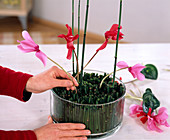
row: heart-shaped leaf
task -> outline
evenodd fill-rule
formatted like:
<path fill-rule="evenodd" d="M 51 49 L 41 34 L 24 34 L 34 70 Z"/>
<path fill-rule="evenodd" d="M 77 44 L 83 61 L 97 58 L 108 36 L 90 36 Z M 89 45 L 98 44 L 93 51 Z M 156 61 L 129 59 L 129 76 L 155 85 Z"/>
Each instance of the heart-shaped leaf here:
<path fill-rule="evenodd" d="M 142 104 L 143 108 L 143 111 L 147 114 L 149 110 L 149 108 L 151 108 L 153 112 L 157 107 L 161 106 L 160 105 L 160 102 L 159 101 L 154 95 L 151 90 L 152 89 L 147 88 L 144 94 L 143 95 L 143 106 Z"/>
<path fill-rule="evenodd" d="M 145 68 L 140 72 L 143 74 L 144 74 L 146 79 L 150 79 L 155 80 L 158 78 L 158 71 L 156 67 L 157 66 L 155 66 L 152 64 L 146 64 L 145 66 L 147 67 Z"/>

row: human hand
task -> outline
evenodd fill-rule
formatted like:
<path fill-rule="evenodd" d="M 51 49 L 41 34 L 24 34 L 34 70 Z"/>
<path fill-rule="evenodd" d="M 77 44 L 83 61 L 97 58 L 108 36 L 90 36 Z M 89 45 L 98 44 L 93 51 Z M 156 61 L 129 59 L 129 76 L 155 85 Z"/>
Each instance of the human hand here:
<path fill-rule="evenodd" d="M 26 87 L 26 91 L 36 93 L 40 93 L 53 88 L 56 87 L 66 87 L 68 91 L 70 89 L 74 90 L 75 88 L 73 85 L 73 82 L 75 86 L 78 86 L 78 84 L 76 80 L 70 75 L 70 76 L 73 80 L 74 81 L 72 82 L 70 79 L 68 75 L 62 70 L 55 66 L 51 67 L 53 68 L 48 69 L 48 70 L 41 73 L 30 78 L 29 79 L 27 82 Z"/>
<path fill-rule="evenodd" d="M 84 124 L 72 123 L 58 123 L 54 124 L 52 123 L 52 119 L 53 118 L 49 117 L 48 124 L 44 126 L 34 130 L 35 133 L 37 137 L 37 140 L 68 140 L 87 140 L 87 138 L 86 136 L 90 134 L 90 132 L 89 130 L 85 130 L 85 126 Z"/>

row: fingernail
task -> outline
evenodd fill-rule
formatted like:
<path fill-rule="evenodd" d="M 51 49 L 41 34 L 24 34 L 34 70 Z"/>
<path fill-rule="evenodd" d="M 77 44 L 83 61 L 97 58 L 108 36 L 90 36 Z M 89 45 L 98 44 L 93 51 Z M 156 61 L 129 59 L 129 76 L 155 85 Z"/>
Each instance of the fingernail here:
<path fill-rule="evenodd" d="M 49 115 L 48 118 L 49 122 L 51 119 L 51 117 Z"/>
<path fill-rule="evenodd" d="M 81 124 L 81 128 L 84 129 L 85 129 L 86 126 L 83 124 Z"/>
<path fill-rule="evenodd" d="M 91 131 L 87 130 L 86 134 L 88 135 L 91 134 Z"/>

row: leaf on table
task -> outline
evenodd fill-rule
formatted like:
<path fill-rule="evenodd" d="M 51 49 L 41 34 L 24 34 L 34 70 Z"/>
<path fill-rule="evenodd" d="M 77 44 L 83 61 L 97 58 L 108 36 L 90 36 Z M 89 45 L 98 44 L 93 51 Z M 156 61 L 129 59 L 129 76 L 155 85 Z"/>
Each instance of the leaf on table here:
<path fill-rule="evenodd" d="M 156 67 L 157 66 L 155 66 L 152 64 L 146 64 L 145 66 L 147 67 L 145 68 L 140 72 L 143 74 L 144 74 L 145 78 L 148 79 L 156 80 L 158 77 L 158 71 Z"/>

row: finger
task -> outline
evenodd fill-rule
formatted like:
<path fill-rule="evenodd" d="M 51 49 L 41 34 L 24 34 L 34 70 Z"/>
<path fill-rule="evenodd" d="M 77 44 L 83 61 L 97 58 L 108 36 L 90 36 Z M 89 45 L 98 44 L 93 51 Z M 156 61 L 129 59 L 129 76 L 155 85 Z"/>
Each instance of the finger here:
<path fill-rule="evenodd" d="M 65 89 L 69 91 L 71 89 L 69 87 L 65 87 L 67 88 Z"/>
<path fill-rule="evenodd" d="M 60 140 L 87 140 L 87 137 L 61 137 Z"/>
<path fill-rule="evenodd" d="M 74 77 L 69 73 L 67 73 L 71 76 L 69 77 L 66 73 L 67 72 L 62 71 L 64 70 L 58 69 L 58 74 L 59 72 L 60 77 L 65 78 L 69 80 L 70 80 L 70 77 L 71 77 L 76 87 L 77 85 L 78 87 L 78 83 Z"/>
<path fill-rule="evenodd" d="M 58 134 L 64 137 L 70 137 L 83 136 L 89 135 L 92 133 L 88 130 L 61 130 L 61 132 L 62 133 Z"/>
<path fill-rule="evenodd" d="M 54 81 L 53 85 L 54 83 L 54 87 L 65 87 L 69 88 L 73 86 L 73 84 L 70 80 L 60 79 L 55 79 L 55 83 Z"/>
<path fill-rule="evenodd" d="M 47 124 L 53 123 L 53 121 L 50 115 L 48 116 L 48 120 Z"/>
<path fill-rule="evenodd" d="M 76 123 L 57 123 L 59 124 L 54 124 L 56 125 L 58 129 L 63 130 L 70 130 L 81 129 L 85 129 L 85 125 L 84 124 Z"/>
<path fill-rule="evenodd" d="M 70 87 L 66 87 L 66 91 L 67 89 L 69 92 L 70 88 L 72 90 L 76 90 L 76 87 L 74 86 Z"/>
<path fill-rule="evenodd" d="M 75 90 L 76 89 L 73 85 L 71 88 L 71 90 Z"/>
<path fill-rule="evenodd" d="M 69 73 L 69 74 L 71 77 L 76 87 L 77 86 L 79 85 L 76 79 Z"/>

